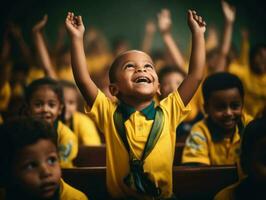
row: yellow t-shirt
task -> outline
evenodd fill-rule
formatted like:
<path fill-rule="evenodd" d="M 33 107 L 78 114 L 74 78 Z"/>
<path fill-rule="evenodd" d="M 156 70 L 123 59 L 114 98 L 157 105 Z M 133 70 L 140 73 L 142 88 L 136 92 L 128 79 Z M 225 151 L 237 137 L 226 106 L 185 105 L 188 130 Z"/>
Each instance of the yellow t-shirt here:
<path fill-rule="evenodd" d="M 75 112 L 73 115 L 73 131 L 76 135 L 78 139 L 78 144 L 81 145 L 90 145 L 97 146 L 101 145 L 101 140 L 99 134 L 99 132 L 96 126 L 96 125 L 92 119 L 82 113 L 78 112 Z"/>
<path fill-rule="evenodd" d="M 101 55 L 94 56 L 88 55 L 86 58 L 88 69 L 91 74 L 97 74 L 102 72 L 106 66 L 110 66 L 112 61 L 112 56 L 109 54 L 103 54 Z"/>
<path fill-rule="evenodd" d="M 33 81 L 37 79 L 42 78 L 45 76 L 45 73 L 43 69 L 41 68 L 31 67 L 28 74 L 26 82 L 28 83 L 26 84 L 29 84 Z"/>
<path fill-rule="evenodd" d="M 60 121 L 59 120 L 57 125 L 58 141 L 58 145 L 60 160 L 60 166 L 63 168 L 69 168 L 73 167 L 73 162 L 72 164 L 73 159 L 77 156 L 78 150 L 78 144 L 76 135 L 64 124 Z"/>
<path fill-rule="evenodd" d="M 229 68 L 229 72 L 230 72 L 238 76 L 241 80 L 243 84 L 245 94 L 244 101 L 244 109 L 247 113 L 248 114 L 254 117 L 266 106 L 266 74 L 257 75 L 252 72 L 249 68 L 248 66 L 231 65 Z"/>
<path fill-rule="evenodd" d="M 60 200 L 88 200 L 87 196 L 85 194 L 78 190 L 74 188 L 68 184 L 63 181 L 63 179 L 61 179 L 60 184 Z"/>
<path fill-rule="evenodd" d="M 182 158 L 182 163 L 200 163 L 208 165 L 227 165 L 236 164 L 239 157 L 240 145 L 240 134 L 237 126 L 232 139 L 228 138 L 223 138 L 219 139 L 220 134 L 219 136 L 216 132 L 211 134 L 208 128 L 206 123 L 206 119 L 205 119 L 198 122 L 192 127 L 191 132 L 188 137 L 183 151 Z M 244 127 L 250 120 L 251 122 L 251 117 L 247 115 L 243 114 L 243 123 Z"/>
<path fill-rule="evenodd" d="M 140 199 L 144 199 L 144 196 L 138 196 L 136 192 L 126 186 L 123 180 L 129 173 L 129 160 L 128 153 L 119 135 L 116 130 L 113 118 L 113 115 L 118 105 L 109 99 L 99 90 L 94 103 L 91 109 L 88 113 L 96 123 L 100 130 L 105 134 L 107 159 L 107 188 L 112 197 L 117 198 L 124 198 L 130 196 Z M 185 107 L 177 91 L 176 91 L 160 102 L 160 107 L 162 108 L 164 115 L 164 123 L 161 135 L 155 146 L 146 159 L 144 163 L 144 172 L 147 172 L 149 177 L 162 192 L 161 197 L 170 197 L 172 194 L 172 168 L 175 149 L 176 129 L 177 125 L 182 122 L 189 112 L 190 110 L 189 106 Z M 137 111 L 130 115 L 129 119 L 125 123 L 128 141 L 133 154 L 136 158 L 140 159 L 152 125 L 153 120 L 148 120 L 141 112 Z"/>
<path fill-rule="evenodd" d="M 0 89 L 0 112 L 3 111 L 5 111 L 7 109 L 11 95 L 11 88 L 9 82 L 5 82 L 1 88 Z"/>
<path fill-rule="evenodd" d="M 214 200 L 235 200 L 234 192 L 236 188 L 239 184 L 239 182 L 236 183 L 227 187 L 223 189 L 215 195 Z"/>
<path fill-rule="evenodd" d="M 57 71 L 58 78 L 61 80 L 65 80 L 75 83 L 75 82 L 71 66 L 64 66 L 59 69 Z"/>

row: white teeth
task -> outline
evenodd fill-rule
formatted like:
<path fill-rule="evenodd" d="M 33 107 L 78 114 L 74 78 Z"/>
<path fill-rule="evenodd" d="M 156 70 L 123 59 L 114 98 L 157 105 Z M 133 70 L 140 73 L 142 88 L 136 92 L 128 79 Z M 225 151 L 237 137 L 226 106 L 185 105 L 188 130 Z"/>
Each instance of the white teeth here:
<path fill-rule="evenodd" d="M 137 83 L 150 83 L 151 81 L 146 77 L 139 77 L 134 81 Z"/>

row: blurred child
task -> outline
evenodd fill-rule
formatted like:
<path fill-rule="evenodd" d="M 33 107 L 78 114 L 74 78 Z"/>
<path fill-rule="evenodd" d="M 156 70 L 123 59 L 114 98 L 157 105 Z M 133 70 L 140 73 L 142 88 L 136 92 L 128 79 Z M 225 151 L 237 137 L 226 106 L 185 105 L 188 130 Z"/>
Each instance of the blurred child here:
<path fill-rule="evenodd" d="M 203 75 L 203 69 L 205 61 L 205 45 L 204 41 L 205 23 L 199 15 L 194 11 L 188 10 L 188 24 L 192 33 L 192 40 L 193 45 L 191 54 L 190 69 L 188 74 L 178 89 L 163 100 L 157 108 L 154 107 L 153 99 L 155 95 L 159 90 L 159 84 L 158 79 L 152 59 L 146 53 L 135 50 L 127 51 L 117 56 L 110 68 L 109 77 L 111 83 L 109 87 L 111 93 L 119 99 L 119 103 L 110 101 L 96 86 L 92 80 L 87 70 L 86 61 L 83 44 L 84 27 L 81 16 L 76 16 L 72 13 L 68 13 L 65 24 L 71 39 L 71 52 L 72 66 L 75 80 L 88 105 L 87 110 L 90 116 L 92 116 L 100 130 L 105 134 L 107 154 L 107 187 L 109 192 L 113 198 L 157 199 L 175 199 L 172 190 L 172 169 L 175 146 L 175 131 L 177 126 L 186 116 L 189 112 L 188 104 L 194 94 L 200 83 Z"/>
<path fill-rule="evenodd" d="M 257 200 L 262 199 L 265 194 L 266 178 L 266 167 L 265 163 L 266 157 L 266 121 L 266 112 L 263 116 L 252 121 L 247 125 L 244 131 L 241 146 L 241 150 L 240 159 L 242 168 L 246 175 L 247 175 L 245 179 L 224 189 L 217 194 L 214 199 L 217 200 L 225 200 L 223 199 L 232 200 L 253 199 Z"/>
<path fill-rule="evenodd" d="M 207 115 L 206 118 L 196 123 L 192 128 L 191 132 L 186 141 L 186 144 L 183 151 L 182 159 L 182 163 L 193 165 L 226 165 L 235 164 L 239 156 L 240 141 L 243 128 L 251 119 L 251 117 L 246 115 L 242 112 L 243 106 L 244 93 L 242 84 L 238 77 L 235 76 L 226 72 L 219 72 L 221 73 L 216 73 L 207 77 L 203 83 L 202 89 L 204 102 L 204 108 Z"/>
<path fill-rule="evenodd" d="M 92 119 L 80 112 L 78 112 L 79 94 L 76 86 L 74 83 L 67 81 L 60 81 L 61 84 L 63 88 L 64 94 L 65 110 L 64 123 L 76 134 L 78 141 L 78 145 L 99 145 L 101 144 L 101 140 L 99 134 L 99 132 L 95 124 Z"/>
<path fill-rule="evenodd" d="M 41 120 L 26 117 L 24 118 L 14 119 L 4 124 L 0 128 L 1 143 L 0 147 L 1 151 L 0 156 L 1 163 L 0 168 L 0 177 L 1 183 L 4 189 L 0 191 L 0 196 L 2 200 L 15 200 L 19 199 L 38 200 L 61 200 L 74 199 L 87 200 L 87 197 L 81 192 L 70 186 L 61 179 L 61 171 L 59 163 L 57 144 L 57 135 L 47 122 Z"/>
<path fill-rule="evenodd" d="M 46 121 L 53 127 L 57 130 L 58 138 L 59 153 L 60 157 L 60 163 L 61 167 L 73 167 L 72 160 L 77 156 L 78 146 L 77 139 L 74 133 L 65 125 L 60 120 L 64 114 L 64 104 L 63 91 L 61 85 L 55 80 L 48 78 L 42 78 L 34 81 L 29 85 L 27 87 L 25 92 L 26 106 L 26 111 L 30 116 L 41 119 Z"/>
<path fill-rule="evenodd" d="M 266 98 L 266 44 L 258 44 L 251 48 L 249 56 L 249 66 L 231 66 L 228 71 L 235 74 L 240 78 L 243 83 L 244 88 L 246 95 L 245 97 L 244 108 L 247 113 L 254 117 L 260 112 L 261 112 L 264 106 L 265 106 Z"/>

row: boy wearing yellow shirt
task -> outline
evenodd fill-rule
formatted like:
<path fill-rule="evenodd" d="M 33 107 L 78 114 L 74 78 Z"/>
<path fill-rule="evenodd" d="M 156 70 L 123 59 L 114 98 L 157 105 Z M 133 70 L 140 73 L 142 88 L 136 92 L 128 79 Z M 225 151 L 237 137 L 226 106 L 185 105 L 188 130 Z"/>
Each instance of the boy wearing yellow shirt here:
<path fill-rule="evenodd" d="M 121 54 L 116 58 L 110 68 L 109 74 L 110 82 L 110 92 L 119 99 L 119 103 L 114 103 L 109 99 L 100 91 L 92 80 L 87 70 L 86 61 L 83 44 L 84 27 L 82 21 L 81 16 L 76 16 L 72 13 L 68 13 L 66 20 L 66 27 L 71 39 L 72 66 L 75 80 L 88 105 L 87 110 L 94 120 L 101 131 L 105 134 L 107 154 L 107 187 L 110 194 L 113 198 L 121 199 L 175 199 L 172 190 L 172 168 L 175 145 L 175 130 L 178 124 L 185 118 L 189 111 L 187 106 L 201 82 L 205 60 L 205 46 L 204 41 L 205 23 L 201 17 L 197 16 L 195 11 L 188 10 L 188 23 L 192 33 L 192 40 L 193 45 L 189 72 L 184 80 L 178 89 L 163 100 L 157 108 L 154 107 L 153 99 L 155 95 L 159 90 L 159 84 L 158 79 L 152 59 L 146 53 L 135 50 L 128 51 Z"/>
<path fill-rule="evenodd" d="M 251 117 L 246 115 L 242 112 L 244 93 L 241 81 L 234 75 L 225 72 L 221 72 L 209 76 L 203 83 L 203 88 L 204 107 L 207 117 L 195 124 L 192 128 L 191 132 L 186 141 L 186 144 L 183 151 L 182 159 L 182 163 L 192 165 L 226 165 L 235 164 L 239 156 L 239 148 L 241 136 L 241 133 L 244 127 L 251 119 Z"/>

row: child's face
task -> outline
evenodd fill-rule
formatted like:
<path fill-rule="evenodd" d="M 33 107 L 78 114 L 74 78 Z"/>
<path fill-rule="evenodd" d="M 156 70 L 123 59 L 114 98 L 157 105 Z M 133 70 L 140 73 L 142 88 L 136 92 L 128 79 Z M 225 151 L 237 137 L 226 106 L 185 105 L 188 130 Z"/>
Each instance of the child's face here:
<path fill-rule="evenodd" d="M 236 88 L 230 88 L 232 89 L 219 90 L 212 93 L 208 101 L 205 105 L 205 110 L 208 115 L 212 120 L 214 122 L 219 126 L 224 129 L 228 131 L 230 131 L 234 130 L 236 126 L 238 121 L 241 117 L 243 104 L 241 96 L 238 89 Z"/>
<path fill-rule="evenodd" d="M 266 72 L 266 48 L 263 48 L 255 55 L 253 63 L 251 67 L 257 72 L 263 74 L 265 74 Z"/>
<path fill-rule="evenodd" d="M 158 77 L 156 73 L 154 65 L 151 59 L 148 55 L 143 52 L 137 51 L 132 51 L 123 55 L 120 59 L 118 63 L 118 67 L 116 71 L 116 82 L 110 85 L 112 95 L 117 96 L 123 100 L 130 99 L 152 99 L 156 93 L 159 89 Z"/>
<path fill-rule="evenodd" d="M 65 109 L 65 119 L 68 120 L 72 117 L 73 113 L 77 111 L 78 107 L 77 96 L 77 91 L 75 89 L 71 88 L 64 88 L 64 93 Z"/>
<path fill-rule="evenodd" d="M 30 114 L 34 117 L 36 117 L 44 120 L 51 124 L 53 124 L 55 120 L 59 117 L 62 111 L 63 106 L 60 102 L 58 98 L 58 95 L 48 86 L 42 86 L 34 92 L 30 101 L 29 110 Z"/>
<path fill-rule="evenodd" d="M 61 171 L 56 147 L 50 140 L 44 139 L 39 139 L 36 143 L 27 146 L 23 148 L 18 153 L 14 161 L 13 177 L 16 185 L 26 194 L 39 199 L 44 199 L 51 198 L 55 193 L 59 186 L 61 175 Z"/>
<path fill-rule="evenodd" d="M 182 82 L 184 78 L 183 78 L 182 74 L 176 72 L 172 72 L 165 75 L 160 83 L 161 100 L 162 99 L 166 97 L 171 93 L 177 90 L 177 89 Z"/>
<path fill-rule="evenodd" d="M 264 186 L 266 185 L 266 147 L 265 149 L 266 143 L 266 137 L 264 137 L 264 138 L 256 142 L 255 148 L 252 153 L 252 156 L 250 166 L 250 175 L 253 180 L 259 185 Z"/>

